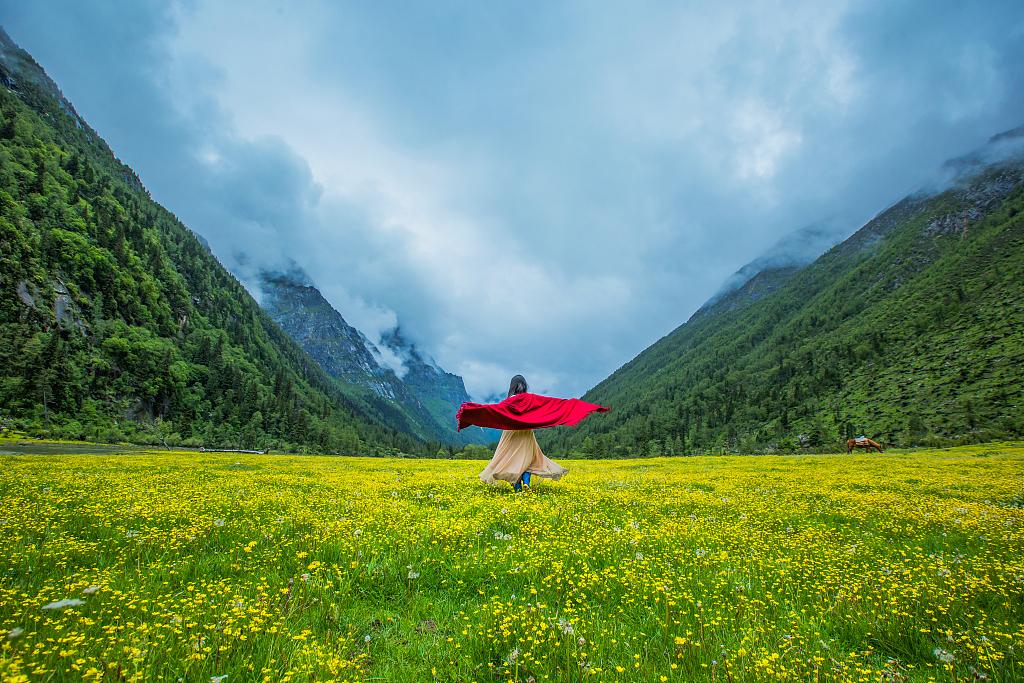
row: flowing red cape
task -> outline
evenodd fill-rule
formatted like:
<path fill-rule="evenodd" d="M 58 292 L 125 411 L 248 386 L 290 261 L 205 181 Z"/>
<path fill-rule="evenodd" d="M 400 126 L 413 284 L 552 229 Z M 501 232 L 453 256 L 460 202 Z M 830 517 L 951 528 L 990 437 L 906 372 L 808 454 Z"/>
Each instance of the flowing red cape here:
<path fill-rule="evenodd" d="M 564 425 L 574 426 L 593 412 L 608 412 L 611 408 L 586 402 L 576 398 L 564 399 L 543 396 L 530 393 L 520 393 L 507 398 L 496 404 L 463 403 L 457 413 L 458 430 L 471 426 L 510 430 L 534 429 Z"/>

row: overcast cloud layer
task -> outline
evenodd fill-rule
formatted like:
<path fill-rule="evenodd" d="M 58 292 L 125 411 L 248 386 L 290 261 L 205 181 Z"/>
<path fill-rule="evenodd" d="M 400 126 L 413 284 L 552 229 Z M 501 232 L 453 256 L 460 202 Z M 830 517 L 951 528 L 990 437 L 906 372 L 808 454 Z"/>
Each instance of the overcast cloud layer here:
<path fill-rule="evenodd" d="M 258 267 L 299 263 L 348 320 L 372 336 L 398 321 L 444 367 L 462 375 L 477 398 L 501 390 L 512 373 L 524 373 L 536 389 L 565 395 L 581 393 L 686 319 L 729 275 L 795 229 L 823 221 L 847 235 L 872 215 L 927 180 L 943 160 L 970 151 L 995 133 L 1024 124 L 1024 5 L 1017 1 L 976 3 L 910 2 L 664 3 L 360 2 L 118 3 L 4 1 L 0 19 L 13 39 L 35 56 L 81 113 L 140 175 L 155 197 L 210 242 L 217 256 L 244 279 Z"/>

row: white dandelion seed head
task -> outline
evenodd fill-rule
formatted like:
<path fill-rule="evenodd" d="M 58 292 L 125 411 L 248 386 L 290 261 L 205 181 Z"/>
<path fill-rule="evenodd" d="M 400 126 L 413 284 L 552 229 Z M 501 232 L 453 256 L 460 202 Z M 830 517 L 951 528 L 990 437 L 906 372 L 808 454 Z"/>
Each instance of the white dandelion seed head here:
<path fill-rule="evenodd" d="M 9 630 L 6 636 L 9 639 L 14 639 L 20 636 L 24 633 L 24 628 L 16 627 Z"/>
<path fill-rule="evenodd" d="M 91 595 L 99 591 L 100 587 L 96 585 L 92 585 L 87 587 L 82 590 L 82 593 L 86 595 Z"/>
<path fill-rule="evenodd" d="M 62 609 L 66 607 L 73 607 L 83 605 L 84 601 L 77 598 L 71 598 L 69 599 L 64 599 L 57 601 L 51 602 L 43 606 L 42 609 L 47 610 Z"/>

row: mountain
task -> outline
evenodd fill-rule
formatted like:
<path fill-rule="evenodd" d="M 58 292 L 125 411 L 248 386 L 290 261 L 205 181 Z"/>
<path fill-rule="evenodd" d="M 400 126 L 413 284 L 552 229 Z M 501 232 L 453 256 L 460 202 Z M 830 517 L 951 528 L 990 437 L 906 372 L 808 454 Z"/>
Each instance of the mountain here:
<path fill-rule="evenodd" d="M 491 431 L 474 429 L 456 433 L 454 416 L 460 404 L 469 400 L 462 378 L 446 372 L 424 357 L 416 346 L 406 340 L 398 327 L 387 333 L 381 341 L 389 356 L 401 363 L 396 367 L 389 366 L 381 349 L 355 328 L 326 300 L 301 269 L 293 268 L 287 272 L 263 272 L 260 277 L 261 299 L 264 309 L 329 375 L 361 390 L 366 400 L 392 405 L 406 417 L 410 432 L 422 439 L 460 444 L 490 442 L 497 438 Z"/>
<path fill-rule="evenodd" d="M 700 316 L 713 310 L 717 312 L 727 308 L 745 305 L 775 290 L 803 268 L 841 240 L 844 232 L 842 224 L 835 221 L 824 221 L 804 227 L 785 236 L 763 254 L 741 268 L 726 280 L 718 292 L 705 302 L 695 315 Z"/>
<path fill-rule="evenodd" d="M 1024 435 L 1024 395 L 1019 372 L 1024 357 L 1024 128 L 997 136 L 977 152 L 946 163 L 929 187 L 894 204 L 810 264 L 766 265 L 707 303 L 693 317 L 586 393 L 584 399 L 613 406 L 613 412 L 570 431 L 544 435 L 544 446 L 586 456 L 768 450 L 835 445 L 852 434 L 869 434 L 889 444 L 907 445 L 1006 438 Z"/>
<path fill-rule="evenodd" d="M 193 232 L 153 200 L 132 169 L 120 162 L 29 54 L 0 30 L 0 289 L 0 421 L 7 426 L 60 437 L 366 453 L 430 453 L 437 448 L 414 438 L 404 415 L 392 407 L 367 401 L 329 376 L 278 327 Z"/>
<path fill-rule="evenodd" d="M 428 412 L 441 424 L 452 424 L 455 414 L 462 403 L 470 400 L 462 377 L 443 370 L 433 359 L 424 356 L 416 346 L 405 338 L 400 327 L 396 327 L 383 335 L 382 344 L 401 360 L 403 368 L 402 381 L 423 404 Z M 460 443 L 490 444 L 500 439 L 500 430 L 470 427 L 457 434 Z"/>
<path fill-rule="evenodd" d="M 329 375 L 350 384 L 366 387 L 384 399 L 394 399 L 401 390 L 393 373 L 389 374 L 380 365 L 371 349 L 372 345 L 364 335 L 345 321 L 301 270 L 294 268 L 285 273 L 263 271 L 260 275 L 260 300 L 264 309 Z"/>

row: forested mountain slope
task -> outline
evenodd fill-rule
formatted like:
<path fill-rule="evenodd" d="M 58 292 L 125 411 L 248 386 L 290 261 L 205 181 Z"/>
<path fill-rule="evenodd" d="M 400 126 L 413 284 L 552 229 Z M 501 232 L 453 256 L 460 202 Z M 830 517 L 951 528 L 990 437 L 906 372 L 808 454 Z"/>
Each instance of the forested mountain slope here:
<path fill-rule="evenodd" d="M 360 389 L 368 401 L 391 403 L 404 414 L 414 434 L 423 439 L 455 444 L 482 443 L 498 439 L 494 431 L 475 428 L 457 432 L 455 415 L 461 403 L 469 400 L 462 378 L 447 372 L 425 359 L 414 344 L 408 342 L 397 328 L 388 333 L 382 342 L 392 359 L 391 366 L 384 362 L 381 350 L 342 316 L 323 296 L 300 269 L 294 268 L 288 272 L 262 272 L 260 280 L 261 306 L 329 375 Z"/>
<path fill-rule="evenodd" d="M 0 418 L 7 424 L 51 435 L 106 440 L 130 439 L 226 446 L 296 448 L 348 452 L 432 452 L 436 449 L 398 431 L 413 431 L 395 408 L 362 400 L 328 377 L 263 311 L 199 240 L 169 212 L 153 201 L 133 171 L 116 159 L 102 139 L 89 127 L 32 58 L 0 31 L 0 362 Z"/>
<path fill-rule="evenodd" d="M 718 451 L 752 451 L 835 445 L 852 434 L 867 434 L 890 444 L 992 439 L 1024 435 L 1024 203 L 1024 165 L 1019 154 L 1022 130 L 996 137 L 988 150 L 947 164 L 947 189 L 921 193 L 901 200 L 807 267 L 764 271 L 706 307 L 586 394 L 584 399 L 612 406 L 613 412 L 573 429 L 543 436 L 547 448 L 590 456 Z M 1008 141 L 1016 152 L 1005 155 Z"/>

